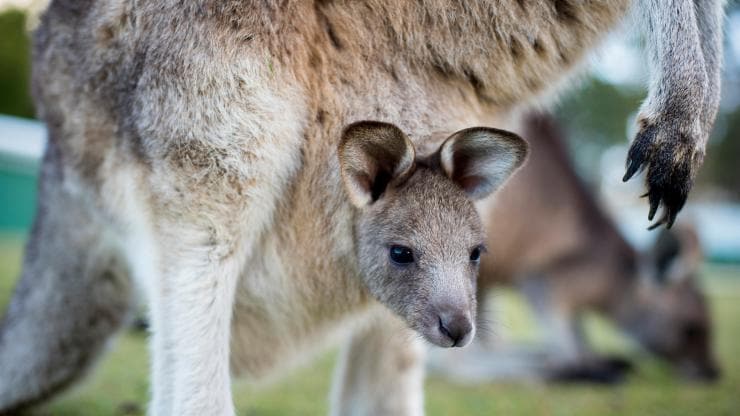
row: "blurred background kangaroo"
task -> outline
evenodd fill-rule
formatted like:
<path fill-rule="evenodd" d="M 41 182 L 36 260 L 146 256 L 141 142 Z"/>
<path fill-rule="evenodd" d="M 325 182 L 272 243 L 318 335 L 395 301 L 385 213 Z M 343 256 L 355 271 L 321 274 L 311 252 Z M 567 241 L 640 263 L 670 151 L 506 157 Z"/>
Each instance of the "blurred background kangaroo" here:
<path fill-rule="evenodd" d="M 718 376 L 718 368 L 712 353 L 711 322 L 705 299 L 696 279 L 702 259 L 698 236 L 691 225 L 685 224 L 660 232 L 650 250 L 641 253 L 631 246 L 577 175 L 568 154 L 567 146 L 556 119 L 544 113 L 528 113 L 521 122 L 521 134 L 531 143 L 530 156 L 522 169 L 502 190 L 485 217 L 490 219 L 487 229 L 489 254 L 483 257 L 478 284 L 479 318 L 496 322 L 498 318 L 487 316 L 486 300 L 491 290 L 503 286 L 515 286 L 524 294 L 545 334 L 545 355 L 524 353 L 517 357 L 496 355 L 493 336 L 499 328 L 495 326 L 479 333 L 479 341 L 494 350 L 476 349 L 448 353 L 447 363 L 439 353 L 432 366 L 459 378 L 540 378 L 605 382 L 619 381 L 629 365 L 621 359 L 600 357 L 589 348 L 581 326 L 586 311 L 599 312 L 648 350 L 675 366 L 680 375 L 692 380 L 712 380 Z"/>

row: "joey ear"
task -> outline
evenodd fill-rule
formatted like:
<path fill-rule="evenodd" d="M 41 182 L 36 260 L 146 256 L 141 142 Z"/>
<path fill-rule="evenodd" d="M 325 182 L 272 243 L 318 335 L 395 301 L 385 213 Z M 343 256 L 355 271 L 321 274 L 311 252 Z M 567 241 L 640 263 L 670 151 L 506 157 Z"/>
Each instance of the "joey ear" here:
<path fill-rule="evenodd" d="M 343 183 L 352 203 L 358 207 L 364 207 L 378 200 L 390 184 L 399 183 L 406 179 L 414 166 L 415 152 L 413 144 L 399 128 L 391 124 L 374 121 L 360 121 L 350 125 L 343 131 L 342 136 L 338 149 L 340 167 Z"/>
<path fill-rule="evenodd" d="M 527 143 L 517 135 L 507 131 L 492 128 L 476 127 L 462 130 L 453 134 L 445 140 L 440 149 L 440 163 L 445 174 L 462 188 L 473 199 L 482 199 L 498 189 L 505 181 L 524 161 L 528 150 Z"/>

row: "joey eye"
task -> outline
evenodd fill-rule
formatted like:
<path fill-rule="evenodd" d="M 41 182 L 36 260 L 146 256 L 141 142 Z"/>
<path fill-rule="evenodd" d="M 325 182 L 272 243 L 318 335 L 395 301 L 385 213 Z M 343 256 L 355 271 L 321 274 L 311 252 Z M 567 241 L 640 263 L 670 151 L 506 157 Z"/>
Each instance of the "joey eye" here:
<path fill-rule="evenodd" d="M 390 258 L 394 263 L 401 264 L 408 264 L 414 262 L 413 252 L 410 248 L 403 246 L 398 245 L 394 245 L 390 247 L 390 253 L 389 251 Z"/>
<path fill-rule="evenodd" d="M 477 247 L 471 251 L 470 257 L 470 261 L 475 262 L 479 262 L 482 249 L 480 246 L 479 246 Z"/>

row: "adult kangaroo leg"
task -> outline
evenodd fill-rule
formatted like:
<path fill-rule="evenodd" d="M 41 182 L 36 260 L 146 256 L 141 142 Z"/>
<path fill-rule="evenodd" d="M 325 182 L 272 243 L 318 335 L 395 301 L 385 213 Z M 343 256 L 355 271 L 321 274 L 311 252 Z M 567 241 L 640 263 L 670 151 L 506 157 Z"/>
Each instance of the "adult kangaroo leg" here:
<path fill-rule="evenodd" d="M 642 106 L 638 117 L 639 131 L 630 148 L 627 159 L 627 170 L 623 179 L 628 180 L 641 169 L 647 169 L 646 179 L 647 195 L 650 203 L 649 220 L 653 219 L 661 204 L 664 210 L 662 215 L 651 228 L 664 224 L 669 228 L 684 204 L 705 154 L 705 148 L 719 104 L 719 81 L 721 52 L 722 2 L 717 0 L 698 2 L 687 0 L 658 1 L 654 0 L 641 0 L 640 7 L 646 32 L 646 45 L 651 66 L 649 95 Z"/>
<path fill-rule="evenodd" d="M 162 279 L 154 285 L 150 298 L 152 313 L 153 349 L 153 398 L 150 415 L 231 415 L 235 413 L 232 405 L 229 362 L 229 344 L 231 319 L 236 282 L 243 264 L 245 248 L 240 242 L 215 244 L 209 244 L 208 232 L 188 225 L 175 234 L 163 236 L 173 248 L 160 250 L 166 263 L 162 272 Z"/>
<path fill-rule="evenodd" d="M 58 166 L 54 147 L 51 143 L 45 158 L 41 179 L 39 208 L 24 259 L 23 271 L 8 308 L 0 324 L 0 414 L 9 414 L 53 395 L 83 375 L 95 360 L 112 334 L 121 326 L 131 303 L 131 290 L 128 275 L 116 258 L 89 205 L 70 189 L 81 189 L 66 182 Z"/>
<path fill-rule="evenodd" d="M 335 377 L 331 415 L 423 415 L 423 348 L 414 333 L 393 316 L 383 317 L 375 320 L 372 325 L 354 336 L 343 352 Z"/>

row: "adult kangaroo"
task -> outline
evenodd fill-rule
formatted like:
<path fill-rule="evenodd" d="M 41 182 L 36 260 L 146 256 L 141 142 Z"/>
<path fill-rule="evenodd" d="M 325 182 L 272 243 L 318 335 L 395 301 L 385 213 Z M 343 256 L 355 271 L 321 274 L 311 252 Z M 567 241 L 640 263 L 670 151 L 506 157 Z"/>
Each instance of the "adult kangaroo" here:
<path fill-rule="evenodd" d="M 229 365 L 257 377 L 335 333 L 338 324 L 381 301 L 413 327 L 428 318 L 429 299 L 423 297 L 385 298 L 358 265 L 365 254 L 356 238 L 356 222 L 413 159 L 400 145 L 385 144 L 391 151 L 366 149 L 369 158 L 355 158 L 354 180 L 341 185 L 337 149 L 343 127 L 358 120 L 380 120 L 398 126 L 417 149 L 434 133 L 492 124 L 515 107 L 554 88 L 627 12 L 631 2 L 522 1 L 478 2 L 342 2 L 156 1 L 107 0 L 78 2 L 51 2 L 34 37 L 33 89 L 39 113 L 49 126 L 50 142 L 44 159 L 39 208 L 20 281 L 0 331 L 0 410 L 41 399 L 77 378 L 120 324 L 128 308 L 131 275 L 145 290 L 152 320 L 152 415 L 232 415 Z M 696 6 L 689 0 L 635 3 L 644 18 L 653 75 L 626 177 L 646 166 L 652 216 L 660 203 L 665 209 L 661 223 L 670 224 L 686 198 L 716 112 L 718 96 L 721 13 L 719 0 Z M 355 336 L 335 409 L 342 414 L 409 414 L 421 412 L 421 384 L 412 344 L 395 335 L 408 330 L 398 320 L 383 320 Z M 456 176 L 456 166 L 478 166 L 477 157 L 492 158 L 485 144 L 473 134 L 465 146 L 451 146 L 423 166 L 464 186 L 492 190 L 520 159 L 521 152 L 503 152 L 503 168 Z M 436 338 L 445 327 L 441 320 L 426 332 L 428 340 L 457 345 L 465 331 Z M 446 265 L 434 270 L 456 281 L 463 278 Z M 387 369 L 403 362 L 403 375 L 388 376 Z"/>
<path fill-rule="evenodd" d="M 554 118 L 544 114 L 529 114 L 523 119 L 521 132 L 531 143 L 529 161 L 498 195 L 490 211 L 486 213 L 489 254 L 482 259 L 478 288 L 481 307 L 491 288 L 503 285 L 519 287 L 528 300 L 549 342 L 548 363 L 530 364 L 542 370 L 541 377 L 576 377 L 598 381 L 612 381 L 620 378 L 620 372 L 590 350 L 580 326 L 585 312 L 598 312 L 647 349 L 674 366 L 682 376 L 695 380 L 710 380 L 717 377 L 718 371 L 712 349 L 711 318 L 697 279 L 702 259 L 701 247 L 695 231 L 686 224 L 662 231 L 648 250 L 641 252 L 632 247 L 579 179 L 569 159 L 564 138 Z"/>

